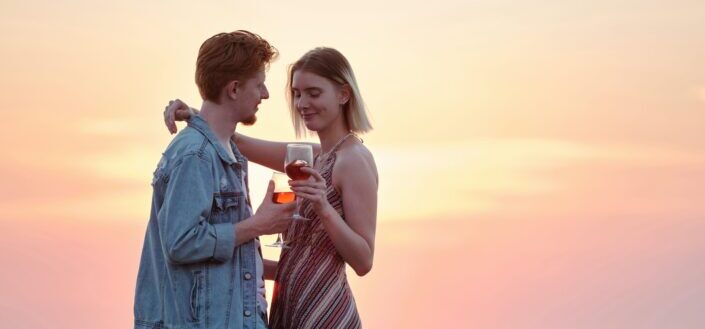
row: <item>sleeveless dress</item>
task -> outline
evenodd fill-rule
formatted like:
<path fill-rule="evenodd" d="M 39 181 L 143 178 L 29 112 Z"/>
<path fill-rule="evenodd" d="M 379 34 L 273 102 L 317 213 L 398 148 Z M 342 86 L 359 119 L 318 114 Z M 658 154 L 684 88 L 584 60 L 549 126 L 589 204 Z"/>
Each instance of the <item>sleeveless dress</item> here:
<path fill-rule="evenodd" d="M 289 247 L 282 250 L 275 278 L 269 329 L 347 328 L 361 328 L 361 322 L 352 293 L 347 281 L 346 264 L 329 238 L 321 220 L 314 211 L 309 201 L 304 199 L 301 203 L 302 216 L 312 219 L 308 221 L 294 221 L 284 233 L 284 241 Z M 329 152 L 329 156 L 319 164 L 320 157 L 316 157 L 315 165 L 326 182 L 328 201 L 345 221 L 342 198 L 334 188 L 332 180 L 332 172 L 337 150 L 344 140 L 353 135 L 350 134 L 344 138 Z"/>

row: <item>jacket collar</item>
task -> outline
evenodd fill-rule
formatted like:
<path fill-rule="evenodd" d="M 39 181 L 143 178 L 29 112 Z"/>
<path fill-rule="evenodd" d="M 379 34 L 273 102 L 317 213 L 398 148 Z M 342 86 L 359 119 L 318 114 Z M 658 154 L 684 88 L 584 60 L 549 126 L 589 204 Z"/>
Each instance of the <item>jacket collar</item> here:
<path fill-rule="evenodd" d="M 219 141 L 215 134 L 204 119 L 199 116 L 194 116 L 188 121 L 188 126 L 200 132 L 209 142 L 215 149 L 221 160 L 229 165 L 236 163 L 242 166 L 247 160 L 239 151 L 235 144 L 230 139 L 230 146 L 236 159 L 232 159 L 231 157 Z"/>

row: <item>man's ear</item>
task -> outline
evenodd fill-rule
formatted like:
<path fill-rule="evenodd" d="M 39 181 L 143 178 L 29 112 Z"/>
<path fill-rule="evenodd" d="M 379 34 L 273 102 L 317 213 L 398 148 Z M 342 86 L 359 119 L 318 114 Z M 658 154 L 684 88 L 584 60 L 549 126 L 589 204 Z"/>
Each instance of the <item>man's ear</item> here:
<path fill-rule="evenodd" d="M 226 84 L 224 88 L 224 94 L 227 98 L 231 100 L 235 100 L 239 95 L 239 81 L 237 80 L 233 80 Z"/>
<path fill-rule="evenodd" d="M 342 105 L 346 104 L 350 99 L 352 92 L 351 87 L 347 84 L 345 84 L 340 87 L 339 94 L 339 104 Z"/>

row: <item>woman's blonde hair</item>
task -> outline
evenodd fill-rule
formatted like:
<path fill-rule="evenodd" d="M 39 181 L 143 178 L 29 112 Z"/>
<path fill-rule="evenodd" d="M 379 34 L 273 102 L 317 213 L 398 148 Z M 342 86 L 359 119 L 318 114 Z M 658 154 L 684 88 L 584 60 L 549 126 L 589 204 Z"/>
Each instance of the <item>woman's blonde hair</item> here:
<path fill-rule="evenodd" d="M 351 90 L 350 100 L 343 105 L 343 110 L 348 130 L 355 133 L 364 133 L 373 129 L 367 114 L 366 108 L 362 98 L 351 66 L 347 59 L 338 51 L 332 48 L 322 47 L 318 47 L 306 53 L 296 62 L 289 66 L 287 88 L 286 93 L 292 120 L 297 137 L 306 136 L 309 132 L 296 108 L 292 86 L 293 76 L 295 72 L 300 70 L 315 74 L 325 78 L 340 86 L 348 85 Z"/>

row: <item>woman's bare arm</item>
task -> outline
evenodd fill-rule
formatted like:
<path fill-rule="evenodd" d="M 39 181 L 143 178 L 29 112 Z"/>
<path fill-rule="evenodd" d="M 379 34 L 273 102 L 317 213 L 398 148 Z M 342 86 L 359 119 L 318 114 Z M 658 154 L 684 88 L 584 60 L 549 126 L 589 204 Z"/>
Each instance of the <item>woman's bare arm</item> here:
<path fill-rule="evenodd" d="M 241 153 L 251 161 L 277 171 L 284 172 L 284 162 L 287 142 L 277 142 L 254 138 L 235 132 L 232 138 Z M 164 121 L 169 131 L 173 134 L 177 132 L 176 121 L 188 121 L 192 115 L 197 115 L 199 111 L 194 108 L 189 107 L 186 103 L 178 99 L 169 102 L 164 112 Z M 320 145 L 311 143 L 304 143 L 312 145 L 314 154 L 320 153 Z"/>
<path fill-rule="evenodd" d="M 343 258 L 355 271 L 359 276 L 363 276 L 371 270 L 373 263 L 377 213 L 377 202 L 378 180 L 376 166 L 371 154 L 361 145 L 340 153 L 333 170 L 333 183 L 338 187 L 342 197 L 345 221 L 336 213 L 323 222 L 330 238 Z"/>
<path fill-rule="evenodd" d="M 305 166 L 302 170 L 311 174 L 314 179 L 295 181 L 289 182 L 297 196 L 310 200 L 314 210 L 320 217 L 326 232 L 344 261 L 352 267 L 359 276 L 363 276 L 371 270 L 373 262 L 377 209 L 377 192 L 378 184 L 377 173 L 373 158 L 365 148 L 360 146 L 352 149 L 340 151 L 333 169 L 333 183 L 342 196 L 345 219 L 343 219 L 327 200 L 325 179 L 316 171 Z"/>
<path fill-rule="evenodd" d="M 282 172 L 284 171 L 284 164 L 286 152 L 286 142 L 274 142 L 247 136 L 239 133 L 234 133 L 233 139 L 241 153 L 251 161 L 274 170 Z M 320 144 L 304 143 L 312 145 L 314 154 L 320 153 Z"/>

